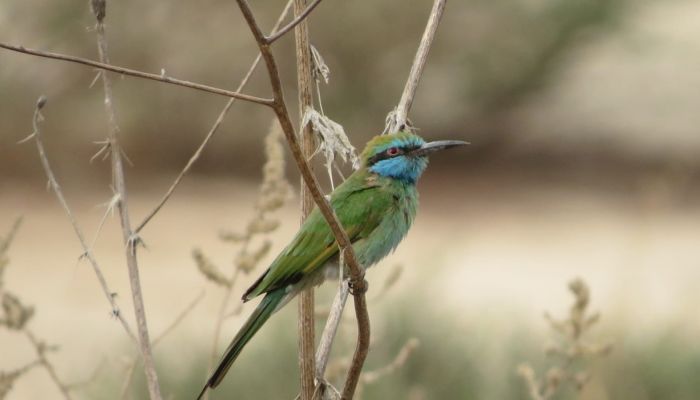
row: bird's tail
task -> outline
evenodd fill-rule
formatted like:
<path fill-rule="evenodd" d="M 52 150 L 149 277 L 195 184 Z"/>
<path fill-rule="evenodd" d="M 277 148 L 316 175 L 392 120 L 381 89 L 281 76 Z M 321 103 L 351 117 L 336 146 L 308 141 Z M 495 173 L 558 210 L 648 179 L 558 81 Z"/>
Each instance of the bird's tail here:
<path fill-rule="evenodd" d="M 229 369 L 247 343 L 257 332 L 271 316 L 285 297 L 285 293 L 284 289 L 279 289 L 267 294 L 239 331 L 225 352 L 218 366 L 209 379 L 199 395 L 197 399 L 201 398 L 208 388 L 214 388 L 219 385 Z"/>

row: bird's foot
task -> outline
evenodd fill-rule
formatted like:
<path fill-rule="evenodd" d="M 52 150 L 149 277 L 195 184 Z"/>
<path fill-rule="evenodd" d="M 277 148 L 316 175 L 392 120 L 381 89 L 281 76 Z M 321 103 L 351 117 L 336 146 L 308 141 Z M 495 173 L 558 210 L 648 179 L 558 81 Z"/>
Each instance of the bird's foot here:
<path fill-rule="evenodd" d="M 366 293 L 368 290 L 368 285 L 369 287 L 367 280 L 363 279 L 359 280 L 361 281 L 356 281 L 352 279 L 350 279 L 348 283 L 349 293 L 353 295 L 353 296 Z"/>

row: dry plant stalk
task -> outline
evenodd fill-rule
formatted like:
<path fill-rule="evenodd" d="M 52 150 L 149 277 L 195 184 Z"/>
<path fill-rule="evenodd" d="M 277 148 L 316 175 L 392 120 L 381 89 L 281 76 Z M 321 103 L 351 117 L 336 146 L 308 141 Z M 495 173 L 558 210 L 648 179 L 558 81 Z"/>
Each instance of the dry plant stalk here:
<path fill-rule="evenodd" d="M 33 133 L 21 142 L 34 139 L 43 168 L 47 176 L 49 186 L 54 193 L 65 212 L 82 247 L 83 253 L 80 258 L 86 258 L 91 264 L 105 296 L 111 306 L 111 314 L 119 320 L 127 334 L 138 345 L 136 337 L 127 321 L 122 314 L 116 302 L 116 293 L 111 290 L 97 261 L 90 246 L 88 244 L 67 202 L 60 186 L 51 167 L 43 145 L 42 134 L 38 124 L 43 120 L 41 113 L 41 109 L 45 106 L 47 101 L 46 97 L 42 96 L 37 101 L 32 121 L 33 129 Z"/>
<path fill-rule="evenodd" d="M 219 345 L 223 323 L 228 317 L 239 314 L 242 310 L 240 303 L 234 311 L 229 311 L 229 305 L 237 279 L 241 273 L 247 274 L 254 270 L 262 259 L 271 250 L 271 242 L 265 238 L 256 249 L 250 249 L 253 241 L 259 238 L 264 238 L 278 228 L 280 224 L 278 220 L 270 218 L 269 214 L 278 210 L 284 205 L 290 194 L 291 188 L 285 177 L 285 170 L 284 147 L 282 141 L 282 133 L 274 120 L 268 134 L 265 139 L 265 153 L 266 161 L 263 167 L 263 178 L 255 208 L 255 213 L 243 232 L 227 231 L 220 234 L 221 240 L 240 246 L 234 260 L 233 269 L 229 278 L 198 249 L 194 249 L 194 259 L 199 270 L 207 280 L 225 289 L 224 294 L 215 325 L 213 342 L 207 370 L 207 379 L 219 355 Z M 204 395 L 205 400 L 209 394 L 208 390 Z"/>
<path fill-rule="evenodd" d="M 315 390 L 314 374 L 315 370 L 314 349 L 315 345 L 314 296 L 314 287 L 302 291 L 298 297 L 298 361 L 300 372 L 300 394 L 301 400 L 312 400 Z M 308 28 L 308 20 L 300 20 L 300 22 L 294 29 L 299 111 L 300 120 L 312 106 L 313 108 L 311 51 Z M 312 157 L 315 145 L 315 140 L 312 128 L 302 123 L 300 134 L 300 142 L 303 157 L 308 160 Z M 308 188 L 301 183 L 301 223 L 307 218 L 313 209 L 314 205 L 312 196 Z M 306 4 L 306 0 L 294 0 L 294 11 L 295 17 L 300 17 L 304 11 Z"/>
<path fill-rule="evenodd" d="M 194 309 L 204 297 L 204 292 L 202 291 L 185 307 L 161 333 L 156 336 L 152 342 L 152 347 L 156 347 L 166 337 L 177 328 L 177 327 Z M 125 378 L 122 385 L 120 399 L 127 399 L 132 382 L 133 382 L 134 372 L 138 364 L 139 358 L 138 354 L 126 361 L 126 369 Z"/>
<path fill-rule="evenodd" d="M 369 341 L 369 319 L 367 311 L 365 293 L 367 289 L 363 271 L 358 264 L 350 241 L 328 201 L 321 192 L 315 176 L 311 170 L 298 141 L 283 95 L 281 82 L 276 61 L 271 51 L 271 45 L 283 35 L 305 19 L 322 0 L 315 0 L 291 22 L 277 33 L 267 36 L 263 34 L 246 0 L 237 0 L 240 9 L 255 39 L 266 66 L 273 94 L 273 99 L 266 99 L 172 78 L 163 74 L 157 75 L 111 65 L 106 58 L 106 44 L 102 22 L 106 14 L 105 0 L 92 0 L 93 11 L 98 21 L 98 45 L 101 55 L 101 62 L 60 54 L 30 49 L 0 42 L 0 47 L 25 54 L 77 63 L 95 67 L 103 71 L 102 76 L 106 94 L 106 106 L 110 122 L 114 122 L 113 111 L 110 115 L 111 102 L 105 70 L 123 74 L 191 88 L 268 106 L 275 112 L 306 186 L 316 205 L 328 223 L 338 243 L 341 255 L 345 260 L 350 272 L 349 283 L 352 288 L 358 329 L 357 346 L 348 371 L 342 398 L 347 399 L 352 398 L 368 351 Z M 132 284 L 138 278 L 135 252 L 136 246 L 140 241 L 137 234 L 168 198 L 168 192 L 154 212 L 141 223 L 136 230 L 130 230 L 128 214 L 125 209 L 126 193 L 121 165 L 121 156 L 114 129 L 109 142 L 115 174 L 115 183 L 123 229 L 128 249 L 127 256 Z M 445 0 L 437 0 L 416 57 L 405 93 L 400 104 L 404 104 L 407 113 L 429 49 Z M 135 301 L 140 341 L 146 362 L 146 369 L 152 398 L 160 398 L 154 369 L 148 368 L 152 363 L 148 341 L 142 302 Z M 140 286 L 132 286 L 135 300 L 140 297 Z M 90 255 L 89 248 L 82 243 L 95 268 L 96 264 Z M 171 188 L 178 184 L 179 177 Z M 100 40 L 105 46 L 99 45 Z"/>
<path fill-rule="evenodd" d="M 140 348 L 143 360 L 148 389 L 151 400 L 158 400 L 162 398 L 151 347 L 139 273 L 138 261 L 136 253 L 141 240 L 131 227 L 128 204 L 128 196 L 122 158 L 122 151 L 117 137 L 119 130 L 115 113 L 111 82 L 106 72 L 102 71 L 101 78 L 103 85 L 105 110 L 108 121 L 108 132 L 107 145 L 111 153 L 112 181 L 113 187 L 119 199 L 117 205 L 122 231 L 123 241 L 126 247 L 125 253 L 133 302 Z M 91 0 L 91 8 L 96 18 L 97 45 L 100 63 L 109 64 L 104 18 L 106 17 L 106 0 Z"/>
<path fill-rule="evenodd" d="M 37 339 L 35 335 L 29 330 L 28 325 L 35 313 L 34 307 L 25 304 L 15 295 L 6 290 L 3 279 L 4 272 L 9 264 L 8 250 L 21 224 L 21 218 L 18 218 L 6 236 L 0 239 L 0 299 L 2 303 L 2 314 L 0 314 L 0 326 L 10 331 L 23 334 L 29 341 L 36 353 L 36 359 L 25 365 L 8 372 L 0 370 L 0 400 L 5 399 L 10 392 L 16 380 L 20 378 L 35 367 L 41 367 L 46 371 L 64 399 L 69 400 L 73 398 L 71 391 L 80 385 L 76 384 L 66 384 L 59 377 L 54 366 L 47 357 L 48 352 L 57 351 L 59 347 L 46 344 L 43 340 Z"/>
<path fill-rule="evenodd" d="M 423 35 L 416 54 L 399 103 L 395 110 L 389 113 L 386 119 L 385 133 L 392 133 L 412 128 L 407 116 L 412 104 L 427 58 L 430 49 L 438 26 L 444 10 L 447 0 L 435 0 Z"/>
<path fill-rule="evenodd" d="M 590 289 L 582 279 L 578 278 L 569 282 L 569 289 L 574 297 L 574 302 L 566 319 L 557 320 L 545 312 L 545 318 L 553 330 L 559 334 L 561 343 L 548 346 L 546 354 L 557 359 L 547 371 L 542 378 L 538 378 L 537 374 L 529 364 L 524 363 L 517 367 L 517 372 L 526 383 L 531 400 L 551 400 L 569 385 L 577 391 L 581 391 L 589 380 L 589 375 L 585 369 L 576 368 L 575 364 L 584 362 L 586 359 L 605 356 L 613 349 L 611 343 L 601 344 L 585 341 L 584 337 L 588 332 L 600 319 L 600 313 L 589 314 L 588 307 L 590 300 Z"/>

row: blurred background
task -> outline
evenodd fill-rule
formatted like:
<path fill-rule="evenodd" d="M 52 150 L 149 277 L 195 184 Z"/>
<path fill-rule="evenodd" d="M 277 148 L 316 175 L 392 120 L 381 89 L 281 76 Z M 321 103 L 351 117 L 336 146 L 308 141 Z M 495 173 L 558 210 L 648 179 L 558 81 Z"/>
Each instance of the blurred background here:
<path fill-rule="evenodd" d="M 367 372 L 391 364 L 400 348 L 414 337 L 420 343 L 399 368 L 362 390 L 363 399 L 529 399 L 528 388 L 515 369 L 525 361 L 540 375 L 561 361 L 544 354 L 549 343 L 563 340 L 542 316 L 567 317 L 572 299 L 566 284 L 578 276 L 590 285 L 592 311 L 599 311 L 602 319 L 587 332 L 586 342 L 613 344 L 610 355 L 580 359 L 576 367 L 591 376 L 583 391 L 563 390 L 556 398 L 611 399 L 697 399 L 700 395 L 700 323 L 696 311 L 700 290 L 700 111 L 700 3 L 692 0 L 502 0 L 449 1 L 409 117 L 427 139 L 460 139 L 472 142 L 468 148 L 437 155 L 420 183 L 421 209 L 412 230 L 398 250 L 368 274 L 373 341 Z M 0 236 L 4 236 L 18 215 L 25 219 L 7 255 L 10 261 L 3 277 L 4 288 L 36 308 L 30 326 L 34 334 L 61 348 L 49 356 L 66 382 L 86 380 L 101 365 L 94 381 L 74 393 L 79 398 L 119 399 L 127 364 L 135 352 L 107 305 L 88 263 L 76 261 L 82 250 L 64 213 L 49 190 L 33 143 L 15 144 L 30 133 L 34 104 L 41 93 L 49 97 L 43 128 L 49 158 L 84 231 L 92 239 L 111 196 L 109 162 L 89 161 L 106 135 L 101 85 L 90 86 L 97 72 L 86 67 L 0 50 Z M 203 383 L 222 291 L 199 274 L 191 253 L 197 247 L 228 274 L 238 248 L 218 239 L 220 229 L 241 231 L 254 216 L 264 157 L 263 142 L 273 114 L 266 108 L 240 102 L 231 109 L 220 131 L 169 202 L 142 233 L 148 248 L 140 253 L 142 281 L 152 335 L 162 331 L 202 290 L 206 295 L 194 310 L 155 350 L 165 396 L 192 399 Z M 311 40 L 331 69 L 330 84 L 321 86 L 324 112 L 342 125 L 357 148 L 383 129 L 385 117 L 398 101 L 432 2 L 391 0 L 362 3 L 325 0 L 310 17 Z M 256 55 L 256 47 L 233 1 L 207 2 L 109 2 L 106 21 L 112 64 L 234 89 Z M 207 133 L 227 99 L 179 87 L 112 75 L 122 145 L 133 165 L 126 169 L 132 217 L 138 222 L 154 206 Z M 97 59 L 93 18 L 86 1 L 11 0 L 0 3 L 0 42 Z M 215 398 L 292 399 L 297 393 L 295 305 L 277 315 L 244 352 Z M 133 317 L 118 220 L 110 217 L 94 250 L 128 320 Z M 272 250 L 255 271 L 240 278 L 234 297 L 250 284 L 297 230 L 299 217 L 297 195 L 275 214 L 282 226 L 271 234 Z M 8 372 L 35 359 L 26 337 L 0 327 L 0 371 Z M 34 369 L 16 381 L 7 399 L 57 398 L 61 396 L 42 369 Z M 292 35 L 274 45 L 291 111 L 297 111 Z M 262 26 L 272 26 L 283 6 L 283 1 L 259 1 L 253 4 Z M 337 359 L 351 354 L 355 332 L 350 317 L 334 351 Z M 261 68 L 244 92 L 267 97 L 269 84 Z M 231 338 L 252 307 L 225 322 L 222 342 Z M 318 292 L 319 308 L 329 304 L 335 287 L 331 282 Z M 146 398 L 141 373 L 126 398 Z M 384 292 L 380 288 L 400 264 L 401 277 Z M 298 175 L 291 164 L 286 174 L 298 192 Z"/>

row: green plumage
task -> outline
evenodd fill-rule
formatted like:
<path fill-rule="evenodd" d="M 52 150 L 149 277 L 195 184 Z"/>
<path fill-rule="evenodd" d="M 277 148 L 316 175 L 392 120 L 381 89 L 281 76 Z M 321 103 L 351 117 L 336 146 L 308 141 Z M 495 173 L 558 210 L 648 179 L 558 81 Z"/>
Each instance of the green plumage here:
<path fill-rule="evenodd" d="M 464 142 L 440 142 L 426 143 L 417 135 L 402 133 L 378 136 L 368 143 L 362 155 L 362 166 L 332 192 L 330 203 L 352 243 L 359 263 L 364 268 L 371 266 L 395 249 L 407 232 L 416 215 L 418 196 L 415 183 L 427 165 L 427 156 L 430 152 L 453 146 Z M 216 387 L 220 382 L 245 345 L 275 311 L 283 306 L 304 288 L 322 283 L 327 275 L 337 275 L 338 247 L 330 228 L 318 208 L 314 208 L 289 245 L 280 253 L 267 270 L 243 295 L 244 302 L 265 293 L 264 298 L 233 340 L 217 368 L 200 394 L 200 398 L 208 387 Z"/>

